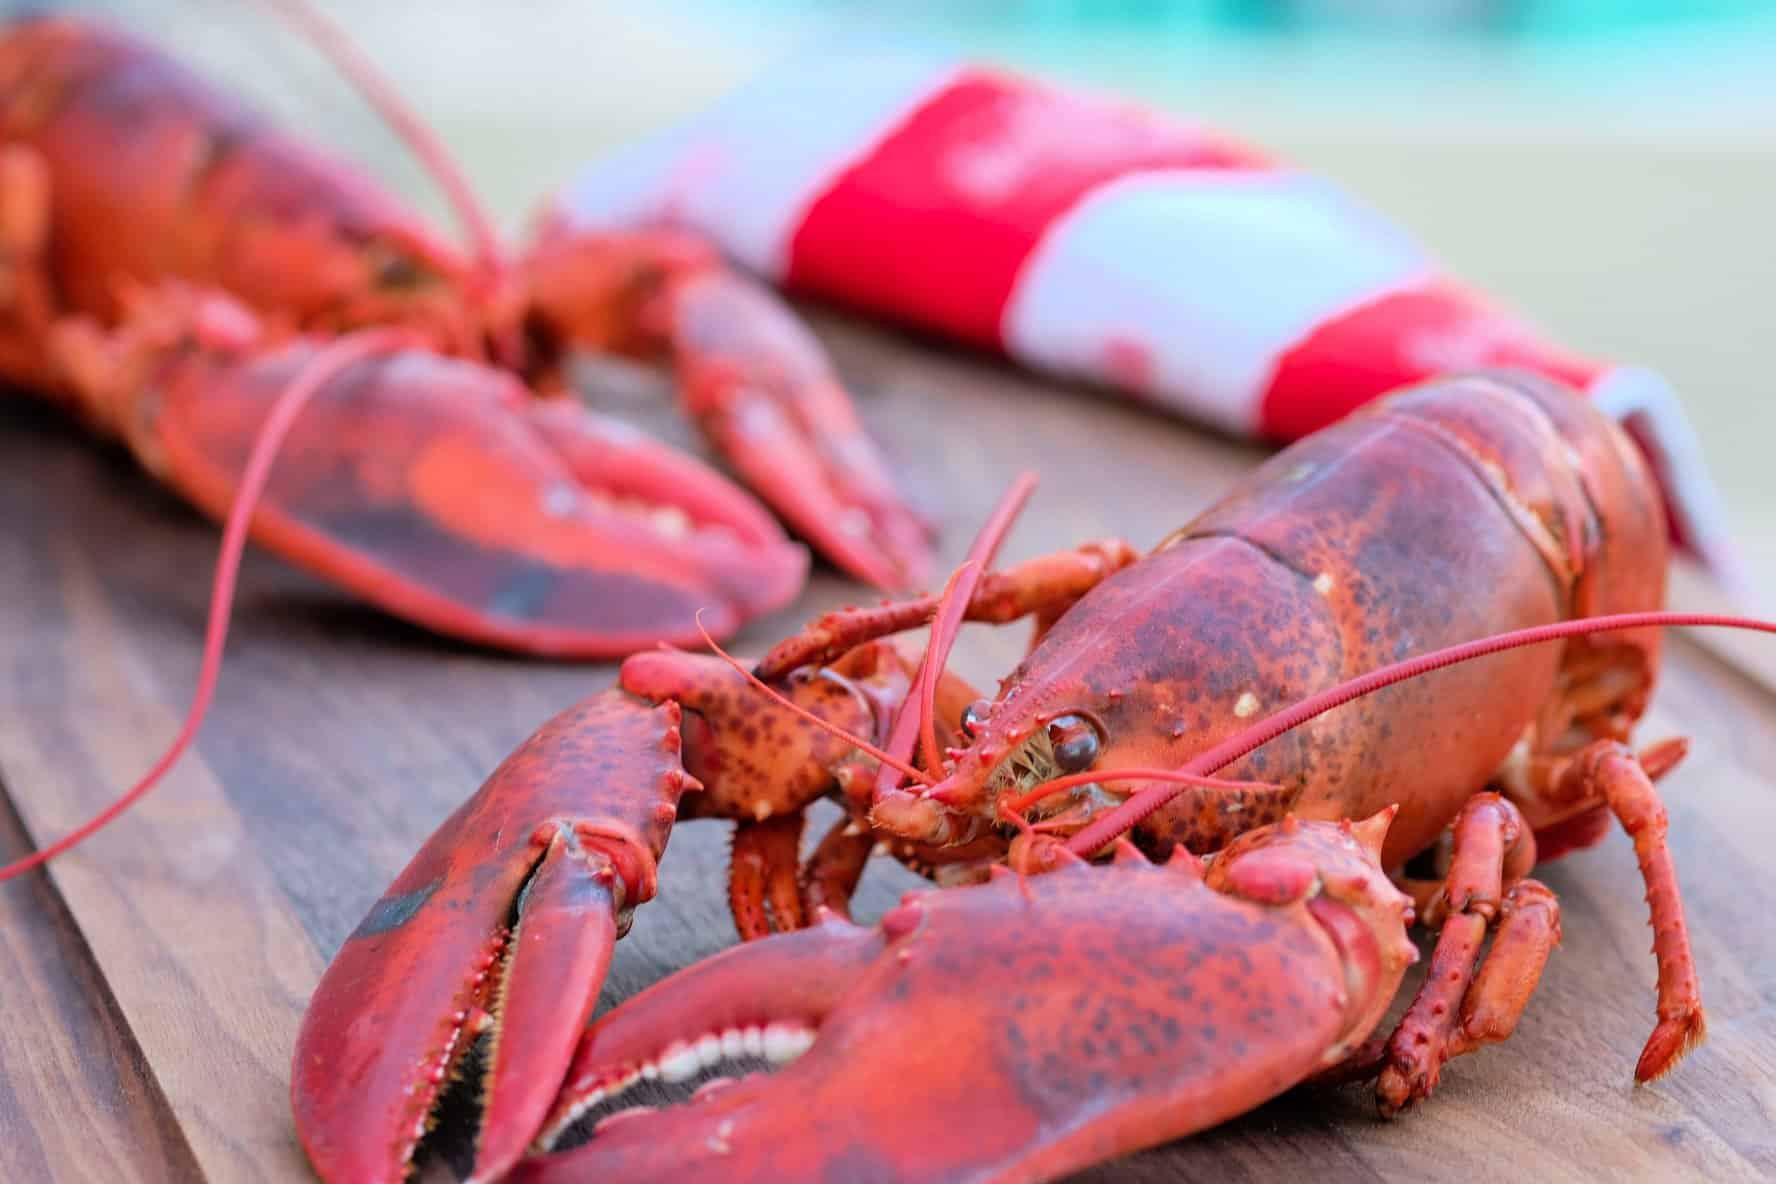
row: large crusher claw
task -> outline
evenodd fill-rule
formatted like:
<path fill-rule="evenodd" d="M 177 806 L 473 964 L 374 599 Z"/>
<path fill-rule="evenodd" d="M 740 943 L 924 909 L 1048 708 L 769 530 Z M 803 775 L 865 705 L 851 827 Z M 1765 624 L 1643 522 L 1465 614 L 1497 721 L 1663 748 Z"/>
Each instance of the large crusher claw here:
<path fill-rule="evenodd" d="M 1287 824 L 1250 833 L 1205 880 L 1193 856 L 1155 867 L 1126 844 L 1111 867 L 1065 859 L 1056 873 L 912 895 L 870 931 L 829 917 L 812 929 L 746 944 L 684 971 L 621 1006 L 590 1028 L 544 1138 L 569 1142 L 638 1081 L 690 1082 L 726 1061 L 783 1064 L 780 1070 L 700 1087 L 688 1102 L 648 1111 L 605 1113 L 582 1145 L 525 1160 L 517 1180 L 597 1180 L 604 1184 L 675 1179 L 938 1182 L 1047 1180 L 1111 1155 L 1197 1131 L 1251 1108 L 1343 1058 L 1379 1021 L 1415 951 L 1404 935 L 1407 901 L 1383 877 L 1374 856 L 1391 811 L 1363 830 L 1339 823 Z"/>
<path fill-rule="evenodd" d="M 511 375 L 416 347 L 347 358 L 354 339 L 274 338 L 253 316 L 223 296 L 169 288 L 142 296 L 125 328 L 109 333 L 84 320 L 60 325 L 55 348 L 83 412 L 126 440 L 149 469 L 215 518 L 227 514 L 251 450 L 278 398 L 305 376 L 320 383 L 289 429 L 252 525 L 254 540 L 388 611 L 449 636 L 541 654 L 590 658 L 619 656 L 662 641 L 695 644 L 699 611 L 709 632 L 721 636 L 792 599 L 804 580 L 807 559 L 748 494 L 698 461 L 569 402 L 535 400 Z"/>

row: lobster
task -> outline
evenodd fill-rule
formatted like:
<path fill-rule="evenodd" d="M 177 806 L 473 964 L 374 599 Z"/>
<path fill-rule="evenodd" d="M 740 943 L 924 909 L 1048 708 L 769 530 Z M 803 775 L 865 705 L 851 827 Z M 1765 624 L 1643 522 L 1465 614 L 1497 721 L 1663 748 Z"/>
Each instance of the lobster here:
<path fill-rule="evenodd" d="M 213 517 L 224 517 L 245 484 L 252 441 L 277 421 L 288 442 L 251 523 L 255 541 L 393 615 L 474 643 L 556 656 L 617 657 L 659 641 L 696 642 L 695 614 L 722 636 L 795 597 L 808 560 L 753 498 L 711 468 L 569 398 L 562 370 L 571 347 L 672 359 L 684 405 L 732 466 L 805 537 L 854 577 L 888 588 L 918 586 L 929 559 L 925 526 L 903 503 L 819 344 L 765 289 L 728 272 L 701 242 L 671 233 L 598 234 L 548 219 L 533 244 L 508 253 L 445 151 L 334 26 L 297 0 L 274 1 L 334 58 L 440 178 L 471 233 L 472 251 L 458 251 L 365 174 L 306 145 L 151 47 L 78 16 L 28 16 L 0 34 L 0 377 L 68 406 L 95 429 L 126 444 L 147 470 Z M 287 425 L 281 398 L 311 404 Z"/>
<path fill-rule="evenodd" d="M 1572 391 L 1526 375 L 1494 372 L 1404 390 L 1282 451 L 1145 556 L 1115 541 L 987 570 L 1019 495 L 1010 498 L 941 595 L 828 614 L 747 669 L 720 652 L 636 654 L 612 687 L 548 722 L 436 831 L 340 949 L 314 993 L 293 1055 L 292 1096 L 298 1133 L 323 1179 L 394 1180 L 407 1172 L 441 1095 L 482 1049 L 476 1177 L 658 1179 L 719 1162 L 722 1179 L 1034 1180 L 1200 1129 L 1306 1080 L 1371 1076 L 1388 1115 L 1430 1095 L 1447 1059 L 1509 1036 L 1559 938 L 1559 902 L 1528 874 L 1538 861 L 1600 841 L 1616 818 L 1632 838 L 1647 888 L 1658 968 L 1658 1020 L 1634 1071 L 1638 1082 L 1666 1073 L 1706 1029 L 1654 779 L 1679 762 L 1683 742 L 1626 747 L 1657 675 L 1662 625 L 1725 624 L 1776 632 L 1772 624 L 1661 612 L 1667 539 L 1657 490 L 1624 433 Z M 729 898 L 745 945 L 660 983 L 587 1027 L 614 941 L 655 888 L 657 863 L 678 817 L 736 822 Z M 684 1081 L 733 1056 L 785 1061 L 806 1058 L 771 1079 L 708 1087 L 680 1108 L 607 1117 L 581 1146 L 531 1157 L 576 1136 L 637 1080 Z M 989 701 L 942 668 L 962 621 L 1035 621 L 1031 650 Z M 877 846 L 944 886 L 862 930 L 845 920 L 850 893 Z M 1396 1030 L 1374 1034 L 1405 969 L 1404 926 L 1416 916 L 1438 931 L 1430 971 Z M 846 814 L 801 862 L 801 809 L 824 796 Z M 931 624 L 922 662 L 898 651 L 893 634 Z"/>

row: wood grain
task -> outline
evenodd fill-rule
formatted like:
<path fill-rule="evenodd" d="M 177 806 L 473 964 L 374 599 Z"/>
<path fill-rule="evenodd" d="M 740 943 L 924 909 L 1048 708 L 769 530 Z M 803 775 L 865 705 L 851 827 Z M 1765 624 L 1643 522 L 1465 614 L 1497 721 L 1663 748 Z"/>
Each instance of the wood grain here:
<path fill-rule="evenodd" d="M 0 1176 L 11 1181 L 52 1178 L 179 1180 L 197 1175 L 196 1165 L 147 1061 L 132 1036 L 65 905 L 40 871 L 0 894 L 0 974 L 7 984 L 8 1022 L 0 1030 L 0 1115 L 5 1135 L 0 1141 Z M 20 823 L 8 803 L 0 803 L 0 859 L 10 859 L 28 850 Z M 48 1120 L 26 1121 L 33 1114 Z"/>
<path fill-rule="evenodd" d="M 444 644 L 361 608 L 266 555 L 250 558 L 217 704 L 195 752 L 162 790 L 100 837 L 40 875 L 0 889 L 0 963 L 12 986 L 0 999 L 0 1169 L 8 1178 L 305 1179 L 287 1115 L 287 1062 L 301 1008 L 320 968 L 420 841 L 518 740 L 560 706 L 611 681 L 611 667 L 543 665 Z M 1439 1096 L 1403 1121 L 1380 1123 L 1360 1088 L 1288 1097 L 1215 1132 L 1087 1173 L 1091 1181 L 1315 1179 L 1749 1179 L 1776 1176 L 1776 847 L 1776 698 L 1712 653 L 1680 640 L 1644 735 L 1694 734 L 1696 754 L 1666 781 L 1674 841 L 1711 1014 L 1711 1040 L 1662 1083 L 1634 1090 L 1630 1068 L 1652 1021 L 1652 960 L 1632 852 L 1621 837 L 1546 870 L 1565 907 L 1565 942 L 1514 1040 L 1451 1066 Z M 54 416 L 14 401 L 0 405 L 0 631 L 0 776 L 27 833 L 38 842 L 62 833 L 139 773 L 173 730 L 194 679 L 215 530 L 149 484 L 121 454 L 94 445 Z M 945 558 L 957 559 L 986 508 L 1020 468 L 1038 468 L 1044 483 L 1004 553 L 1007 561 L 1110 533 L 1150 546 L 1259 455 L 1144 411 L 1016 376 L 993 364 L 825 315 L 814 317 L 876 429 L 943 530 Z M 705 822 L 680 828 L 664 866 L 662 892 L 619 948 L 606 1002 L 732 941 L 720 890 L 725 829 Z M 676 436 L 657 378 L 595 371 L 595 397 Z M 807 616 L 858 596 L 856 588 L 822 572 L 796 608 L 750 630 L 739 649 L 755 654 Z M 1016 661 L 1024 631 L 971 629 L 957 656 L 962 672 L 986 684 Z M 876 915 L 912 880 L 897 868 L 871 868 L 861 912 Z M 0 845 L 21 845 L 0 812 Z"/>

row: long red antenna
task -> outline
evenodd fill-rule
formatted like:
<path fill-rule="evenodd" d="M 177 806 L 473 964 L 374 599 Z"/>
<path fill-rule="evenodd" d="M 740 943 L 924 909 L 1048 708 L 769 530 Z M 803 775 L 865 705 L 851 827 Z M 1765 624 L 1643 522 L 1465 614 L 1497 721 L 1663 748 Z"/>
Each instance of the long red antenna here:
<path fill-rule="evenodd" d="M 982 563 L 971 557 L 966 559 L 951 573 L 939 598 L 910 701 L 916 711 L 919 722 L 919 741 L 927 769 L 941 768 L 941 755 L 935 729 L 935 701 L 937 682 L 960 631 L 961 620 L 983 573 Z"/>
<path fill-rule="evenodd" d="M 1435 670 L 1507 650 L 1575 636 L 1650 627 L 1691 626 L 1734 628 L 1776 634 L 1776 622 L 1724 615 L 1668 612 L 1637 612 L 1578 619 L 1498 634 L 1397 662 L 1345 682 L 1266 717 L 1180 766 L 1179 773 L 1210 776 L 1276 737 L 1328 711 L 1373 692 Z M 1086 855 L 1097 851 L 1172 801 L 1186 786 L 1182 784 L 1156 785 L 1140 792 L 1072 837 L 1067 846 L 1076 854 Z"/>
<path fill-rule="evenodd" d="M 935 689 L 978 582 L 1037 484 L 1034 473 L 1021 472 L 998 503 L 971 546 L 969 555 L 951 576 L 933 616 L 931 636 L 915 682 L 892 723 L 886 749 L 879 748 L 787 700 L 719 646 L 698 620 L 698 628 L 709 648 L 767 696 L 804 719 L 855 746 L 880 762 L 874 793 L 878 797 L 894 786 L 899 778 L 908 776 L 927 786 L 935 784 L 933 777 L 909 763 L 916 741 L 916 728 L 923 726 L 926 759 L 930 768 L 941 768 L 941 754 L 935 736 Z"/>
<path fill-rule="evenodd" d="M 910 721 L 916 718 L 928 769 L 942 769 L 942 755 L 935 736 L 935 707 L 936 689 L 980 579 L 989 568 L 1009 529 L 1035 489 L 1037 478 L 1031 471 L 1018 474 L 975 538 L 965 559 L 952 575 L 936 608 L 926 650 L 913 691 L 891 729 L 888 751 L 902 758 L 910 756 L 913 734 Z M 877 798 L 893 788 L 892 772 L 886 766 L 880 771 L 873 791 Z"/>
<path fill-rule="evenodd" d="M 700 609 L 695 615 L 695 624 L 705 643 L 714 654 L 738 672 L 756 689 L 777 704 L 803 720 L 854 746 L 882 764 L 928 785 L 935 785 L 935 780 L 915 767 L 875 746 L 864 739 L 800 706 L 770 686 L 719 645 L 703 624 Z"/>
<path fill-rule="evenodd" d="M 1280 791 L 1281 787 L 1273 783 L 1257 781 L 1238 781 L 1158 767 L 1123 767 L 1101 772 L 1089 770 L 1043 782 L 1022 794 L 1001 800 L 1001 810 L 1020 813 L 1046 797 L 1081 785 L 1120 781 L 1147 780 L 1174 783 L 1180 786 L 1244 792 Z"/>
<path fill-rule="evenodd" d="M 79 827 L 46 847 L 0 867 L 0 881 L 11 879 L 64 853 L 113 821 L 158 784 L 191 744 L 207 712 L 219 672 L 230 619 L 239 567 L 253 513 L 261 498 L 274 460 L 295 420 L 311 397 L 342 369 L 366 357 L 415 344 L 414 334 L 403 329 L 368 330 L 333 342 L 311 359 L 276 399 L 256 437 L 224 526 L 211 594 L 202 661 L 194 694 L 180 731 L 151 769 L 131 788 Z"/>
<path fill-rule="evenodd" d="M 366 54 L 354 43 L 344 29 L 306 0 L 259 0 L 312 42 L 390 127 L 438 182 L 469 236 L 474 258 L 489 276 L 498 276 L 505 267 L 503 251 L 492 220 L 451 152 Z"/>

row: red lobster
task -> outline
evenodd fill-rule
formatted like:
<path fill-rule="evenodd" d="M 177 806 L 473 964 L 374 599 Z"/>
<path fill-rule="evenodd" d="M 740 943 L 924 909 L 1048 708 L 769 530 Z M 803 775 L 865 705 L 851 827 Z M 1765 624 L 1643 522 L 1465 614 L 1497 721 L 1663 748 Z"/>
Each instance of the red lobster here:
<path fill-rule="evenodd" d="M 344 67 L 439 175 L 471 230 L 474 250 L 465 257 L 361 172 L 311 149 L 150 47 L 78 17 L 27 17 L 0 35 L 0 376 L 71 405 L 95 429 L 126 442 L 145 467 L 210 515 L 222 518 L 245 483 L 250 446 L 294 384 L 313 404 L 289 425 L 285 454 L 252 521 L 255 540 L 383 609 L 434 630 L 476 642 L 549 655 L 609 658 L 661 641 L 694 642 L 697 610 L 718 634 L 788 602 L 802 586 L 807 558 L 748 495 L 699 462 L 581 407 L 566 394 L 560 371 L 569 346 L 673 358 L 684 404 L 732 465 L 803 534 L 850 574 L 888 588 L 917 585 L 928 561 L 924 528 L 901 502 L 819 345 L 765 289 L 725 271 L 709 248 L 676 235 L 547 232 L 517 255 L 507 253 L 445 153 L 333 27 L 295 0 L 278 0 Z"/>
<path fill-rule="evenodd" d="M 394 1180 L 406 1172 L 440 1094 L 479 1037 L 486 1056 L 476 1175 L 497 1178 L 642 1079 L 685 1080 L 731 1057 L 806 1058 L 774 1077 L 700 1091 L 688 1104 L 600 1125 L 582 1147 L 524 1161 L 525 1178 L 663 1179 L 715 1164 L 722 1179 L 1034 1180 L 1203 1128 L 1319 1073 L 1374 1074 L 1385 1113 L 1428 1095 L 1446 1059 L 1509 1035 L 1560 932 L 1557 900 L 1527 874 L 1538 860 L 1600 841 L 1614 816 L 1631 835 L 1647 885 L 1659 971 L 1658 1021 L 1635 1072 L 1650 1081 L 1704 1035 L 1704 1016 L 1653 778 L 1677 763 L 1681 741 L 1636 755 L 1623 744 L 1651 694 L 1665 623 L 1776 625 L 1660 613 L 1667 555 L 1661 506 L 1641 460 L 1619 429 L 1570 391 L 1525 376 L 1450 379 L 1402 392 L 1283 451 L 1148 555 L 1103 543 L 981 575 L 1009 515 L 999 515 L 943 596 L 830 615 L 770 653 L 751 675 L 714 657 L 652 652 L 627 661 L 620 682 L 545 724 L 437 831 L 340 950 L 315 992 L 294 1053 L 292 1093 L 299 1134 L 324 1179 Z M 656 862 L 677 816 L 737 820 L 730 894 L 742 936 L 813 926 L 729 952 L 659 984 L 586 1029 L 615 937 L 654 890 Z M 961 620 L 1036 620 L 1033 649 L 989 702 L 941 670 Z M 876 844 L 943 884 L 977 884 L 909 902 L 868 932 L 839 919 Z M 1395 1033 L 1369 1039 L 1399 985 L 1412 913 L 1440 930 L 1430 974 Z M 848 812 L 798 868 L 802 808 L 824 795 Z M 885 635 L 935 621 L 924 665 L 900 657 Z M 1005 868 L 1063 873 L 1012 884 Z M 1064 870 L 1114 850 L 1116 867 Z M 919 1041 L 891 1038 L 916 1012 Z M 1379 880 L 1393 873 L 1414 909 Z M 1206 892 L 1189 855 L 1207 856 Z"/>

